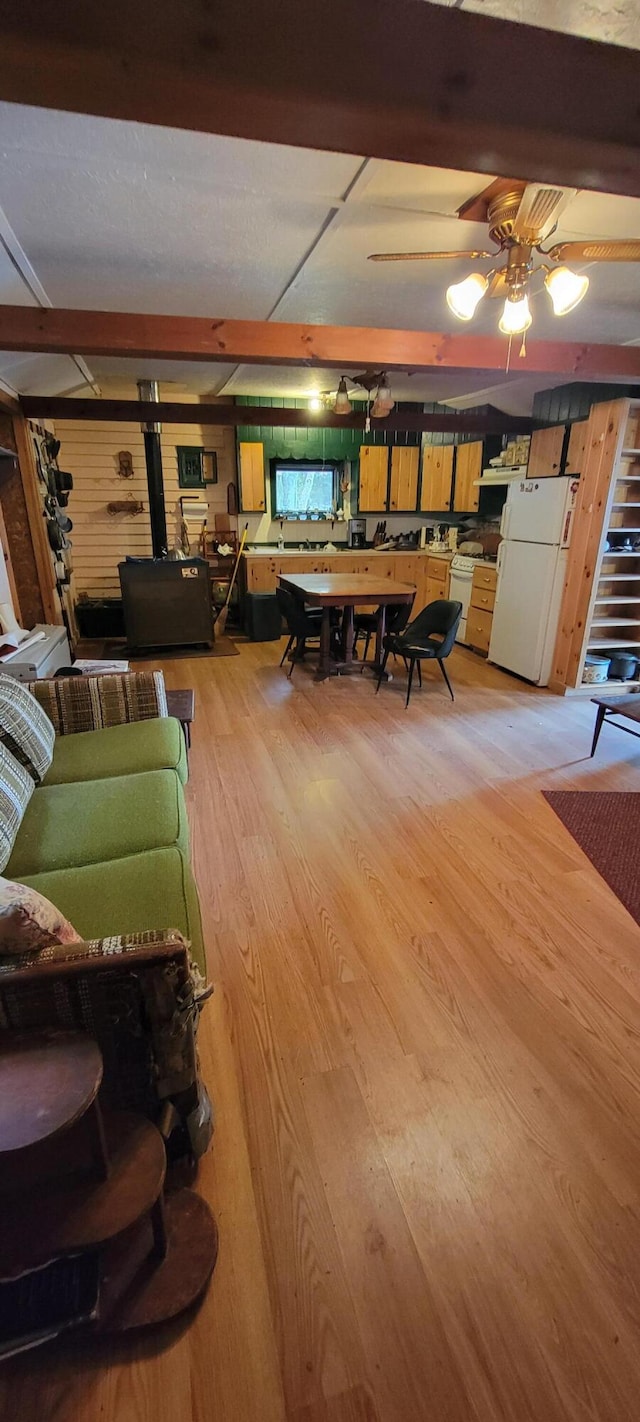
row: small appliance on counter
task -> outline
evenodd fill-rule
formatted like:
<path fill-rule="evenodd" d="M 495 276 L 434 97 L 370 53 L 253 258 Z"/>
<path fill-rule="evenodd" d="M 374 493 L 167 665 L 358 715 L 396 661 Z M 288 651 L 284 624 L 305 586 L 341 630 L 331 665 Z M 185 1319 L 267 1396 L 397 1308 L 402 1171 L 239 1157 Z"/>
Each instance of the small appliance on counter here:
<path fill-rule="evenodd" d="M 366 548 L 366 519 L 360 518 L 352 518 L 348 520 L 347 546 L 351 549 L 357 550 Z"/>

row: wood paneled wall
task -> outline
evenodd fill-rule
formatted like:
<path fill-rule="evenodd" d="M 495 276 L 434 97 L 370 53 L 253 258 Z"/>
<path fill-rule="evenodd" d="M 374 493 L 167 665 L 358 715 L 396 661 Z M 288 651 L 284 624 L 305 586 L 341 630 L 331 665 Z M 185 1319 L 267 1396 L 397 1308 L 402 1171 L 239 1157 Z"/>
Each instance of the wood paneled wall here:
<path fill-rule="evenodd" d="M 97 596 L 119 596 L 118 563 L 127 555 L 150 556 L 151 546 L 143 436 L 138 425 L 100 422 L 97 401 L 96 421 L 58 421 L 55 431 L 61 443 L 58 465 L 74 474 L 74 488 L 70 498 L 68 512 L 73 521 L 72 541 L 76 592 Z M 192 425 L 163 426 L 161 438 L 169 546 L 174 540 L 176 506 L 181 493 L 196 492 L 178 489 L 177 445 L 203 446 L 217 451 L 218 483 L 198 492 L 198 496 L 208 503 L 210 525 L 216 512 L 227 511 L 227 484 L 235 480 L 235 432 L 225 427 L 204 427 L 197 424 L 197 401 Z M 108 502 L 126 500 L 129 496 L 145 505 L 142 515 L 108 514 Z M 118 452 L 128 450 L 133 456 L 134 477 L 128 480 L 118 477 Z"/>
<path fill-rule="evenodd" d="M 18 463 L 14 464 L 9 460 L 3 460 L 0 469 L 0 501 L 17 594 L 22 625 L 29 628 L 46 620 L 45 610 L 39 584 L 38 572 L 22 479 Z M 0 413 L 0 444 L 5 448 L 17 451 L 13 418 Z"/>

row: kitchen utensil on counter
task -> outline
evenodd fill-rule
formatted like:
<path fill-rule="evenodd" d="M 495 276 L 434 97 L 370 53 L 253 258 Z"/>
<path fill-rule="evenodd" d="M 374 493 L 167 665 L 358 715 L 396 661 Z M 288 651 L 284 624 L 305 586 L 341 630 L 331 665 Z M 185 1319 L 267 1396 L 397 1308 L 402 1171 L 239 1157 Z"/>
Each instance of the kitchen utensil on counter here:
<path fill-rule="evenodd" d="M 606 682 L 609 676 L 611 660 L 610 658 L 603 657 L 590 653 L 585 657 L 585 662 L 582 679 L 583 683 L 590 684 L 596 684 Z"/>

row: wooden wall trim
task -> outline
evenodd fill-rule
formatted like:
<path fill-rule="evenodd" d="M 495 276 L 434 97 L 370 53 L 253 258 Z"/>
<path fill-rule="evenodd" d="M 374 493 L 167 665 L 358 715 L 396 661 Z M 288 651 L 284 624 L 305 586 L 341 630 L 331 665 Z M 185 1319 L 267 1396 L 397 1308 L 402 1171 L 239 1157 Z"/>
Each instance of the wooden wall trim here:
<path fill-rule="evenodd" d="M 0 306 L 0 350 L 204 361 L 329 367 L 339 370 L 446 370 L 505 371 L 508 340 L 502 336 L 433 332 L 200 317 L 190 317 L 11 306 Z M 611 379 L 640 378 L 640 347 L 533 340 L 527 343 L 526 358 L 517 360 L 517 375 L 539 371 Z"/>
<path fill-rule="evenodd" d="M 114 0 L 107 6 L 90 5 L 84 0 L 23 0 L 20 5 L 4 6 L 0 98 L 16 102 L 289 144 L 503 175 L 525 177 L 640 196 L 640 121 L 637 97 L 640 56 L 634 51 L 444 6 L 401 0 L 278 0 L 277 17 L 271 0 L 181 0 Z"/>
<path fill-rule="evenodd" d="M 40 496 L 33 444 L 27 421 L 21 413 L 12 419 L 21 479 L 23 488 L 36 565 L 38 581 L 46 623 L 54 625 L 62 622 L 61 608 L 55 590 L 55 581 L 51 553 L 47 537 Z"/>
<path fill-rule="evenodd" d="M 0 502 L 0 537 L 10 591 L 14 614 L 17 621 L 21 626 L 22 614 L 11 554 L 10 545 L 3 510 Z"/>
<path fill-rule="evenodd" d="M 562 692 L 577 685 L 582 666 L 584 639 L 594 595 L 595 574 L 598 567 L 604 516 L 610 492 L 612 476 L 622 445 L 630 404 L 629 400 L 623 399 L 592 406 L 586 438 L 586 458 L 579 486 L 553 662 L 553 669 L 549 684 L 551 690 Z"/>
<path fill-rule="evenodd" d="M 154 420 L 174 424 L 193 424 L 196 414 L 198 423 L 209 426 L 325 428 L 365 430 L 365 414 L 360 412 L 344 417 L 325 411 L 316 413 L 304 408 L 270 406 L 174 402 L 144 403 L 133 400 L 85 399 L 62 397 L 24 396 L 21 402 L 25 415 L 38 419 L 141 424 L 141 420 Z M 480 414 L 455 411 L 433 414 L 410 410 L 397 409 L 382 419 L 371 418 L 371 430 L 392 431 L 418 431 L 462 433 L 529 433 L 533 422 L 527 417 L 503 415 L 499 412 Z"/>

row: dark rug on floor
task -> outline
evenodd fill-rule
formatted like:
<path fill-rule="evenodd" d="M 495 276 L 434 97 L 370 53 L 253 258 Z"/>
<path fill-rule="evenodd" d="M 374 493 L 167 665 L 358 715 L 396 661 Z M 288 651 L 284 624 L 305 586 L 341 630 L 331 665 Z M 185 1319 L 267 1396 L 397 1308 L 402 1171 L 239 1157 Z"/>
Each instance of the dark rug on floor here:
<path fill-rule="evenodd" d="M 543 792 L 550 805 L 595 867 L 636 921 L 640 924 L 640 794 L 629 792 L 551 792 Z"/>

